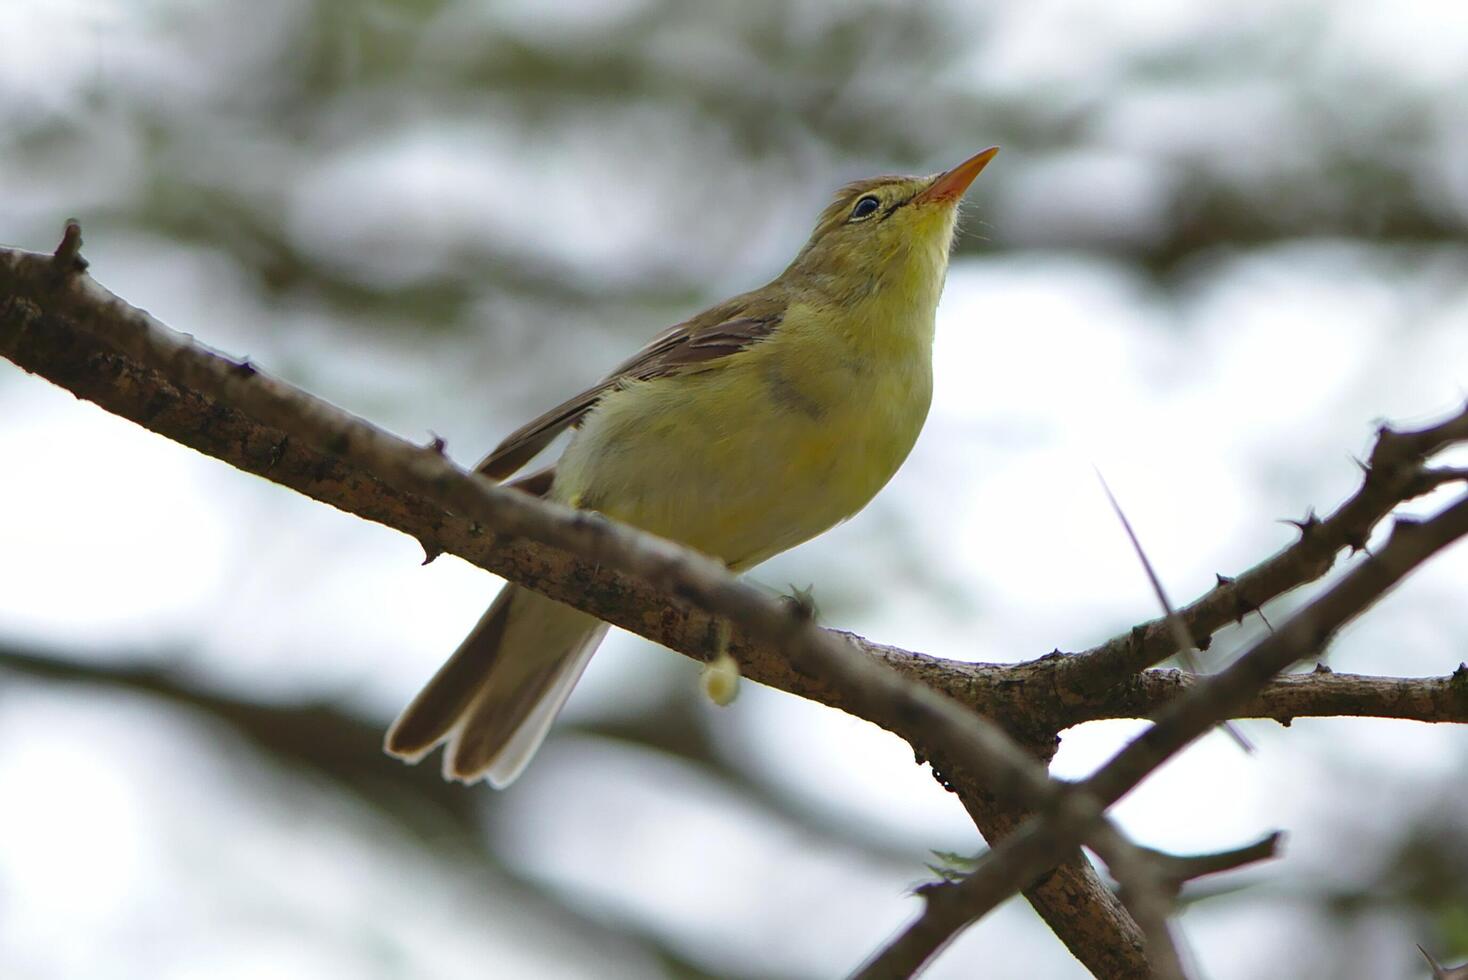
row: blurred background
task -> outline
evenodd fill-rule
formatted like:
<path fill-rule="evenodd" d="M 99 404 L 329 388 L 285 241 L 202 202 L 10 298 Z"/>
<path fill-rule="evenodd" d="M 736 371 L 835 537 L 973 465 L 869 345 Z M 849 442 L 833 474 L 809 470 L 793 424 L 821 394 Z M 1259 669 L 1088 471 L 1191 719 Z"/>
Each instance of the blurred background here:
<path fill-rule="evenodd" d="M 1105 472 L 1175 599 L 1186 599 L 1289 542 L 1288 519 L 1349 494 L 1378 417 L 1420 422 L 1455 408 L 1468 383 L 1468 7 L 1436 1 L 1249 0 L 1228 4 L 1038 0 L 965 3 L 393 0 L 51 1 L 0 5 L 0 242 L 48 250 L 76 215 L 96 279 L 137 306 L 413 440 L 438 432 L 468 465 L 510 429 L 594 379 L 659 329 L 781 270 L 836 185 L 874 172 L 936 172 L 995 142 L 1004 150 L 973 188 L 939 318 L 935 404 L 923 439 L 894 483 L 859 518 L 752 574 L 773 590 L 812 586 L 825 622 L 933 655 L 1004 662 L 1089 645 L 1156 613 L 1147 585 L 1091 471 Z M 538 761 L 510 793 L 452 786 L 378 754 L 381 730 L 477 618 L 499 582 L 449 556 L 422 568 L 418 544 L 181 449 L 0 361 L 0 975 L 7 978 L 838 977 L 914 914 L 932 850 L 975 853 L 982 845 L 959 807 L 894 738 L 833 711 L 750 685 L 728 710 L 699 697 L 694 664 L 623 634 L 606 643 Z M 1241 845 L 1276 827 L 1288 832 L 1285 858 L 1192 891 L 1180 927 L 1206 978 L 1425 977 L 1416 942 L 1451 964 L 1468 955 L 1468 732 L 1447 727 L 1347 719 L 1243 724 L 1260 751 L 1247 758 L 1216 733 L 1188 750 L 1117 808 L 1122 824 L 1145 843 L 1181 851 Z M 1335 670 L 1441 676 L 1468 656 L 1468 550 L 1442 556 L 1342 637 L 1328 658 Z M 1084 972 L 1018 899 L 962 936 L 931 977 L 1072 978 Z M 1054 772 L 1084 775 L 1139 727 L 1121 720 L 1066 731 Z M 1215 642 L 1207 665 L 1224 664 L 1261 626 L 1254 621 Z"/>

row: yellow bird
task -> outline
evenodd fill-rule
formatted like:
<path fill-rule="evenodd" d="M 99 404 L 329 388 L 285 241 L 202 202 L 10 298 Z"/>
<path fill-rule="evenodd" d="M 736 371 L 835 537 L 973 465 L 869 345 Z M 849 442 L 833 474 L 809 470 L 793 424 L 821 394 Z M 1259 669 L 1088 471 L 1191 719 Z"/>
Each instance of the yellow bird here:
<path fill-rule="evenodd" d="M 986 149 L 948 171 L 931 177 L 882 177 L 854 182 L 840 191 L 793 262 L 768 285 L 725 301 L 663 332 L 599 383 L 510 434 L 477 468 L 497 481 L 514 475 L 564 429 L 575 428 L 570 443 L 555 465 L 509 484 L 574 507 L 592 510 L 702 551 L 741 571 L 815 536 L 859 512 L 892 477 L 914 446 L 931 403 L 933 327 L 963 193 L 998 150 Z M 504 588 L 467 638 L 392 726 L 385 741 L 388 753 L 416 762 L 443 741 L 445 777 L 505 787 L 524 771 L 606 631 L 606 623 L 512 583 Z"/>

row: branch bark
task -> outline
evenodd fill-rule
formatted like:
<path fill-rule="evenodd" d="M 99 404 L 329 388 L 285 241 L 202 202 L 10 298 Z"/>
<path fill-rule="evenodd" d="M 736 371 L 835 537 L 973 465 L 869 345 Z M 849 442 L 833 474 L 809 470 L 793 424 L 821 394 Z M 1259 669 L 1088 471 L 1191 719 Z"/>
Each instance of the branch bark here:
<path fill-rule="evenodd" d="M 1321 666 L 1309 673 L 1287 674 L 1273 678 L 1248 700 L 1230 712 L 1229 717 L 1271 719 L 1286 725 L 1300 717 L 1379 717 L 1434 723 L 1468 723 L 1468 663 L 1449 676 L 1404 678 L 1338 673 Z M 1168 668 L 1146 670 L 1092 700 L 1072 701 L 1070 718 L 1076 723 L 1105 718 L 1147 718 L 1207 678 Z"/>

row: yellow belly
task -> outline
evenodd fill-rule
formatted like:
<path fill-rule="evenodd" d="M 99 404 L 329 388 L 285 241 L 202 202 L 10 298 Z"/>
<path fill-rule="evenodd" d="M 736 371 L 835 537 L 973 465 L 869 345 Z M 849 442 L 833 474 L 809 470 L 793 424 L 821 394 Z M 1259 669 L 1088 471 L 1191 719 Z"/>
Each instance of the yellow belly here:
<path fill-rule="evenodd" d="M 716 556 L 736 568 L 746 568 L 823 532 L 863 508 L 904 462 L 922 427 L 931 398 L 930 323 L 881 358 L 865 356 L 811 330 L 792 330 L 713 364 L 709 370 L 637 383 L 610 393 L 586 419 L 558 465 L 552 497 L 576 506 L 589 508 Z"/>

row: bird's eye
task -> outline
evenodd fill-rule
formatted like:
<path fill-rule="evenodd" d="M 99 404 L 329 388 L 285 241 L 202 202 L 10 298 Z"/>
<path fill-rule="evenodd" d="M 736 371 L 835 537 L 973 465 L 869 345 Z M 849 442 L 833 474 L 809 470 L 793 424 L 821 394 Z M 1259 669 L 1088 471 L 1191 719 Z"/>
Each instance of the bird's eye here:
<path fill-rule="evenodd" d="M 880 205 L 878 198 L 872 195 L 866 195 L 859 199 L 856 203 L 851 213 L 851 219 L 854 220 L 865 218 L 877 211 Z"/>

